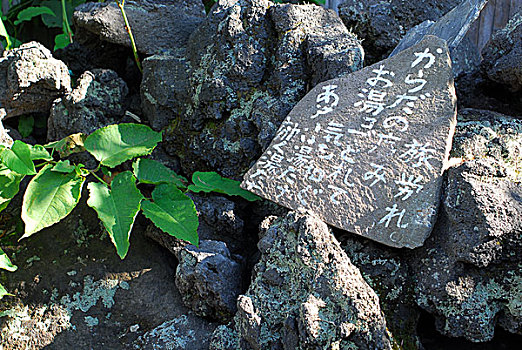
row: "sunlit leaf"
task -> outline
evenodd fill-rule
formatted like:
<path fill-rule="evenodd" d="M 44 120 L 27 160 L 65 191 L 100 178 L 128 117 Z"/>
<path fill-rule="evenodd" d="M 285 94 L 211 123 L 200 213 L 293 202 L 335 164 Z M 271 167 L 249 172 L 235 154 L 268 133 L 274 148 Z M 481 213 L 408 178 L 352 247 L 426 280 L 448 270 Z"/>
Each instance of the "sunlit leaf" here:
<path fill-rule="evenodd" d="M 189 242 L 197 246 L 199 242 L 198 237 L 197 230 L 199 223 L 196 209 L 192 199 L 183 194 L 174 184 L 163 184 L 156 187 L 152 193 L 152 197 L 153 201 L 148 200 L 142 201 L 142 210 L 145 216 L 151 220 L 154 224 L 165 232 L 175 237 Z"/>
<path fill-rule="evenodd" d="M 140 158 L 133 163 L 133 170 L 134 174 L 140 183 L 153 184 L 171 183 L 180 188 L 186 188 L 188 180 L 182 176 L 179 175 L 161 163 L 152 159 Z"/>
<path fill-rule="evenodd" d="M 193 184 L 188 187 L 189 190 L 193 192 L 215 192 L 230 195 L 239 196 L 249 201 L 254 201 L 262 199 L 254 194 L 241 188 L 240 187 L 240 182 L 235 180 L 224 178 L 214 172 L 195 172 L 192 177 Z"/>
<path fill-rule="evenodd" d="M 154 131 L 147 125 L 126 123 L 124 124 L 111 125 L 97 130 L 87 137 L 84 143 L 85 149 L 95 157 L 101 164 L 112 168 L 126 161 L 139 156 L 150 154 L 156 146 L 162 139 L 161 133 Z"/>
<path fill-rule="evenodd" d="M 5 252 L 0 248 L 0 269 L 4 269 L 8 271 L 13 272 L 17 270 L 17 266 L 14 265 L 9 258 Z"/>
<path fill-rule="evenodd" d="M 19 140 L 15 140 L 11 148 L 5 148 L 1 149 L 0 157 L 3 164 L 11 170 L 23 175 L 32 175 L 37 174 L 32 160 L 31 159 L 31 150 L 30 146 Z"/>
<path fill-rule="evenodd" d="M 125 171 L 116 175 L 111 183 L 110 190 L 105 184 L 94 182 L 88 183 L 89 197 L 87 204 L 95 210 L 99 218 L 102 222 L 116 248 L 117 252 L 121 259 L 125 257 L 128 251 L 130 234 L 135 218 L 140 208 L 140 203 L 143 198 L 135 183 L 136 179 L 130 171 Z"/>
<path fill-rule="evenodd" d="M 25 232 L 22 238 L 28 237 L 44 228 L 52 225 L 58 222 L 69 214 L 78 203 L 85 178 L 74 172 L 67 174 L 52 171 L 53 165 L 48 163 L 40 171 L 30 182 L 24 195 L 21 216 L 25 224 Z"/>

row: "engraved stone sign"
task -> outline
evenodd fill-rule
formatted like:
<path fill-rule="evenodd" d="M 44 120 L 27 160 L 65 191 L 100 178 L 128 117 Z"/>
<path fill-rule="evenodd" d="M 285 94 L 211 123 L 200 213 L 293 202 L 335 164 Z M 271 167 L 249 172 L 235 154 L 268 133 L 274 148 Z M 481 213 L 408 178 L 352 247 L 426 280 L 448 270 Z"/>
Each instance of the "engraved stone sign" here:
<path fill-rule="evenodd" d="M 443 169 L 447 160 L 456 121 L 456 103 L 450 59 L 445 41 L 433 36 L 426 36 L 420 43 L 392 57 L 356 72 L 344 78 L 334 79 L 317 85 L 298 103 L 283 122 L 274 139 L 262 156 L 245 176 L 242 187 L 284 206 L 294 209 L 302 207 L 311 209 L 329 224 L 394 247 L 420 247 L 432 230 L 439 205 Z"/>

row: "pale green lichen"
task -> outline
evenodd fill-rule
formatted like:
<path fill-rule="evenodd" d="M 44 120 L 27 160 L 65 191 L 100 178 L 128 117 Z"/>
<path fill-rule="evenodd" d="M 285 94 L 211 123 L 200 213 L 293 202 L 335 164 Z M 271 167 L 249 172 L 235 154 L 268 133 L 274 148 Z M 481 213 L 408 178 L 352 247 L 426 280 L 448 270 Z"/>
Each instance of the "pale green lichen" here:
<path fill-rule="evenodd" d="M 150 345 L 152 349 L 156 350 L 165 349 L 188 349 L 188 345 L 196 340 L 196 335 L 194 330 L 185 331 L 184 328 L 186 328 L 188 323 L 188 318 L 185 314 L 172 320 L 163 323 L 138 339 L 137 343 L 145 343 Z M 135 345 L 135 349 L 140 349 L 141 345 Z M 181 327 L 184 330 L 180 330 Z"/>
<path fill-rule="evenodd" d="M 98 318 L 89 316 L 85 316 L 87 317 L 84 317 L 84 320 L 87 326 L 87 327 L 92 328 L 98 325 L 99 323 L 99 322 Z"/>

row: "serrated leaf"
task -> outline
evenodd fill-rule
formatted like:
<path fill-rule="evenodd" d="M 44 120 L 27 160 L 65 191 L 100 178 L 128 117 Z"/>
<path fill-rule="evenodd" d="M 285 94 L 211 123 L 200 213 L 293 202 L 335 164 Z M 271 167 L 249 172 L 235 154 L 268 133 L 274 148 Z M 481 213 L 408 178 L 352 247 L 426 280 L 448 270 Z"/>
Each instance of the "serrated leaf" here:
<path fill-rule="evenodd" d="M 140 183 L 153 184 L 171 183 L 180 188 L 186 188 L 188 180 L 182 176 L 179 175 L 161 163 L 152 159 L 140 158 L 133 163 L 133 172 Z"/>
<path fill-rule="evenodd" d="M 81 133 L 76 133 L 78 134 L 73 134 L 66 137 L 58 141 L 48 143 L 48 144 L 44 145 L 45 148 L 50 148 L 56 150 L 59 154 L 62 159 L 70 155 L 75 153 L 79 153 L 85 151 L 84 142 L 88 135 Z"/>
<path fill-rule="evenodd" d="M 33 132 L 34 124 L 34 117 L 32 116 L 20 116 L 18 126 L 18 130 L 23 138 L 27 137 Z"/>
<path fill-rule="evenodd" d="M 44 146 L 40 145 L 28 145 L 30 149 L 30 156 L 31 160 L 45 160 L 49 161 L 53 159 L 52 158 L 48 151 L 46 150 Z"/>
<path fill-rule="evenodd" d="M 53 165 L 47 163 L 40 171 L 30 182 L 25 192 L 23 200 L 21 217 L 25 224 L 25 232 L 22 238 L 28 237 L 44 228 L 52 225 L 58 222 L 69 214 L 78 203 L 85 178 L 79 175 L 75 172 L 69 174 L 65 174 L 52 171 Z"/>
<path fill-rule="evenodd" d="M 71 165 L 69 160 L 64 160 L 66 161 L 60 161 L 56 163 L 56 164 L 51 170 L 56 172 L 65 173 L 70 173 L 76 170 L 76 166 L 75 165 Z"/>
<path fill-rule="evenodd" d="M 192 177 L 193 184 L 188 187 L 189 190 L 193 192 L 215 192 L 229 195 L 240 196 L 249 201 L 261 200 L 261 198 L 254 194 L 241 188 L 240 187 L 240 182 L 235 180 L 224 178 L 214 172 L 195 172 Z"/>
<path fill-rule="evenodd" d="M 1 299 L 5 296 L 13 296 L 13 294 L 7 292 L 7 290 L 2 286 L 4 285 L 0 284 L 0 299 Z"/>
<path fill-rule="evenodd" d="M 32 175 L 37 174 L 33 163 L 31 159 L 31 150 L 30 146 L 19 140 L 15 140 L 11 148 L 5 148 L 1 150 L 0 156 L 3 164 L 11 170 L 23 175 Z"/>
<path fill-rule="evenodd" d="M 146 125 L 127 123 L 112 125 L 98 129 L 86 138 L 84 145 L 87 151 L 93 155 L 101 164 L 112 168 L 126 161 L 139 156 L 150 154 L 156 146 L 162 139 L 161 133 L 154 131 Z"/>
<path fill-rule="evenodd" d="M 49 8 L 44 6 L 39 6 L 37 7 L 29 7 L 19 12 L 16 21 L 14 21 L 14 25 L 16 26 L 25 21 L 29 21 L 34 17 L 39 16 L 45 14 L 53 16 L 56 16 L 54 12 Z"/>
<path fill-rule="evenodd" d="M 90 193 L 87 204 L 96 211 L 99 218 L 108 232 L 111 239 L 116 248 L 117 252 L 121 259 L 125 257 L 129 248 L 129 239 L 131 230 L 136 216 L 140 208 L 140 203 L 143 198 L 135 183 L 136 179 L 130 171 L 125 171 L 115 176 L 111 184 L 111 189 L 101 183 L 92 182 L 87 185 Z"/>
<path fill-rule="evenodd" d="M 18 193 L 19 189 L 19 185 L 24 176 L 16 173 L 7 168 L 2 168 L 0 171 L 0 211 L 4 210 L 10 202 L 13 197 Z"/>
<path fill-rule="evenodd" d="M 17 270 L 17 266 L 14 265 L 9 258 L 5 252 L 0 248 L 0 269 L 4 269 L 8 271 L 13 272 Z"/>
<path fill-rule="evenodd" d="M 152 193 L 152 197 L 153 201 L 148 200 L 142 201 L 142 210 L 145 216 L 151 220 L 156 226 L 165 232 L 175 237 L 189 242 L 197 246 L 199 242 L 197 231 L 199 223 L 197 213 L 192 199 L 185 195 L 174 184 L 163 184 L 156 187 Z"/>

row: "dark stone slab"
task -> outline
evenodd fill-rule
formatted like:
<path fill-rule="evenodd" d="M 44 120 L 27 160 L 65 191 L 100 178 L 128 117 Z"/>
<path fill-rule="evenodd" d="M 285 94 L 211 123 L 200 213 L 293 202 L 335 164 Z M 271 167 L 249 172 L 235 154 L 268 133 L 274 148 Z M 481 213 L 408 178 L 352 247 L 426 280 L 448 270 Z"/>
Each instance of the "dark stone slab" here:
<path fill-rule="evenodd" d="M 435 22 L 428 20 L 421 23 L 409 30 L 389 56 L 391 57 L 421 41 L 427 35 L 433 35 L 446 40 L 449 48 L 453 64 L 453 68 L 455 76 L 466 70 L 468 66 L 476 66 L 480 61 L 480 51 L 470 42 L 466 42 L 461 45 L 462 42 L 474 21 L 479 17 L 481 11 L 489 0 L 465 0 Z"/>
<path fill-rule="evenodd" d="M 245 176 L 242 187 L 282 205 L 295 209 L 301 207 L 312 209 L 327 223 L 394 247 L 420 247 L 432 230 L 439 204 L 443 170 L 446 164 L 455 125 L 455 97 L 449 53 L 445 41 L 428 35 L 423 41 L 393 57 L 354 73 L 345 78 L 331 80 L 318 85 L 298 103 L 283 123 L 273 141 L 263 155 Z"/>

